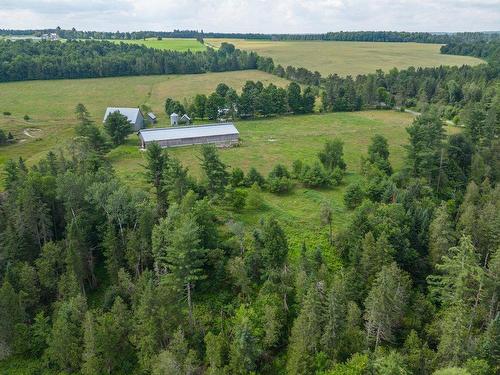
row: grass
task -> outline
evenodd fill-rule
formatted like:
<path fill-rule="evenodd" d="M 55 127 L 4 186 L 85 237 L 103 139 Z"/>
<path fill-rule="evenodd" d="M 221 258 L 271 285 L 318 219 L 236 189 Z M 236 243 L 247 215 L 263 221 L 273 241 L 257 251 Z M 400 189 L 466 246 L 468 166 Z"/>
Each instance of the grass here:
<path fill-rule="evenodd" d="M 360 156 L 366 153 L 372 136 L 378 133 L 388 138 L 391 155 L 390 159 L 393 166 L 397 169 L 403 165 L 405 152 L 403 145 L 407 143 L 407 134 L 405 128 L 414 120 L 411 114 L 389 111 L 365 111 L 352 113 L 334 113 L 276 118 L 272 119 L 236 122 L 241 138 L 241 147 L 220 150 L 221 159 L 231 167 L 240 167 L 246 172 L 252 166 L 256 167 L 265 177 L 276 163 L 282 163 L 290 167 L 294 159 L 301 159 L 307 162 L 313 162 L 326 141 L 338 136 L 345 142 L 344 156 L 348 166 L 347 173 L 343 185 L 330 189 L 310 189 L 298 186 L 290 194 L 280 195 L 261 193 L 267 209 L 256 211 L 245 209 L 240 213 L 230 213 L 237 219 L 249 224 L 255 224 L 262 216 L 274 215 L 284 227 L 289 237 L 292 256 L 298 252 L 304 239 L 310 248 L 327 244 L 327 229 L 320 225 L 319 210 L 321 202 L 326 201 L 331 203 L 334 213 L 334 230 L 344 227 L 349 221 L 350 213 L 343 205 L 343 195 L 346 185 L 361 178 L 358 173 Z M 120 177 L 137 187 L 144 187 L 143 167 L 144 163 L 144 153 L 138 149 L 138 143 L 136 137 L 130 137 L 126 144 L 115 149 L 109 154 L 109 158 Z M 199 164 L 200 147 L 195 147 L 171 148 L 168 153 L 180 159 L 193 175 L 199 177 L 203 176 Z M 457 128 L 448 127 L 448 132 L 457 132 Z"/>
<path fill-rule="evenodd" d="M 77 103 L 84 103 L 96 122 L 100 122 L 107 106 L 126 107 L 137 107 L 143 104 L 148 104 L 159 117 L 159 122 L 165 124 L 167 120 L 162 106 L 167 96 L 180 100 L 191 99 L 196 93 L 209 93 L 215 90 L 218 83 L 223 82 L 235 88 L 241 88 L 246 80 L 259 80 L 266 84 L 272 82 L 280 86 L 286 86 L 289 82 L 278 77 L 256 70 L 241 71 L 187 75 L 142 76 L 87 79 L 36 81 L 1 83 L 0 128 L 7 132 L 11 132 L 19 142 L 13 145 L 0 148 L 0 169 L 8 158 L 17 158 L 21 156 L 31 162 L 36 161 L 50 149 L 61 145 L 72 136 L 75 123 L 74 109 Z M 12 116 L 3 116 L 4 111 L 12 112 Z M 23 118 L 26 113 L 31 119 L 27 122 Z"/>
<path fill-rule="evenodd" d="M 206 50 L 206 46 L 202 44 L 195 39 L 187 38 L 163 38 L 161 41 L 156 38 L 147 38 L 146 40 L 142 39 L 132 40 L 109 40 L 116 43 L 122 42 L 129 44 L 141 44 L 147 47 L 163 50 L 170 50 L 183 52 L 189 50 L 193 52 L 203 51 Z"/>
<path fill-rule="evenodd" d="M 297 67 L 303 67 L 313 71 L 318 71 L 324 76 L 335 73 L 343 76 L 369 73 L 381 69 L 387 72 L 394 67 L 401 69 L 412 66 L 419 67 L 429 67 L 443 65 L 476 65 L 485 61 L 473 57 L 448 55 L 440 54 L 440 44 L 400 43 L 364 42 L 314 41 L 280 41 L 258 40 L 228 39 L 206 39 L 206 43 L 217 47 L 222 42 L 233 43 L 237 48 L 254 51 L 263 56 L 272 57 L 276 63 L 284 66 L 291 65 Z"/>

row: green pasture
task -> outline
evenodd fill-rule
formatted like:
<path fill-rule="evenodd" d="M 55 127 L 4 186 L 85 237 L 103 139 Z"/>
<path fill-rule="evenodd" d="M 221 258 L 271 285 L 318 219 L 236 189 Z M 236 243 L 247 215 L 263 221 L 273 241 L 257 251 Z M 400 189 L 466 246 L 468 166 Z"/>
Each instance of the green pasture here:
<path fill-rule="evenodd" d="M 249 50 L 254 51 L 263 56 L 272 57 L 275 63 L 285 67 L 289 65 L 306 68 L 312 71 L 318 71 L 324 76 L 335 73 L 342 76 L 364 74 L 374 72 L 378 69 L 388 71 L 393 68 L 403 69 L 411 66 L 418 67 L 430 67 L 444 65 L 476 65 L 482 63 L 482 60 L 472 57 L 440 54 L 440 44 L 372 42 L 313 41 L 281 41 L 230 39 L 206 39 L 206 43 L 217 47 L 223 42 L 228 42 L 243 50 Z"/>

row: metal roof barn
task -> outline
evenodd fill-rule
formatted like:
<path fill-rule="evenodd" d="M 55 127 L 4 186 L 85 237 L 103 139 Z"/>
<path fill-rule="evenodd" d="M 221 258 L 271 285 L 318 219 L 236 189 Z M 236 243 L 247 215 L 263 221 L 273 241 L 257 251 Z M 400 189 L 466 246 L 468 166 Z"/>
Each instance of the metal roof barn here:
<path fill-rule="evenodd" d="M 130 122 L 135 130 L 137 131 L 144 127 L 144 117 L 141 112 L 139 108 L 129 108 L 107 107 L 103 120 L 105 122 L 110 113 L 118 112 L 126 117 Z"/>
<path fill-rule="evenodd" d="M 222 124 L 212 124 L 196 126 L 184 126 L 168 128 L 146 129 L 140 131 L 139 136 L 142 148 L 146 148 L 149 143 L 156 142 L 162 147 L 172 147 L 192 145 L 203 144 L 225 144 L 229 145 L 238 143 L 239 139 L 239 133 L 233 123 L 226 123 Z"/>

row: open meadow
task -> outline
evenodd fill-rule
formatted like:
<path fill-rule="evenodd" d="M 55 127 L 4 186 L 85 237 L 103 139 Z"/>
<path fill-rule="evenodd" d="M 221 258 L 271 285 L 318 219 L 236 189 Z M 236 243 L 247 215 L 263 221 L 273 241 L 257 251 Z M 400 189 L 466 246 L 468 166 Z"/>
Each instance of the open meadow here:
<path fill-rule="evenodd" d="M 205 39 L 206 44 L 217 47 L 223 42 L 233 43 L 238 49 L 256 51 L 259 55 L 272 57 L 275 63 L 285 66 L 289 65 L 306 68 L 312 71 L 318 71 L 324 76 L 335 73 L 342 76 L 364 74 L 374 72 L 379 68 L 386 72 L 395 67 L 399 69 L 407 68 L 411 66 L 418 67 L 428 67 L 444 65 L 476 65 L 482 63 L 480 59 L 472 57 L 440 54 L 440 44 L 405 43 L 322 41 L 281 41 L 230 39 Z"/>
<path fill-rule="evenodd" d="M 187 38 L 164 38 L 160 40 L 156 38 L 148 38 L 144 40 L 143 39 L 125 40 L 109 40 L 116 43 L 122 42 L 129 44 L 139 44 L 144 45 L 147 47 L 154 48 L 162 50 L 170 50 L 183 52 L 189 50 L 193 52 L 202 51 L 206 50 L 206 46 L 202 44 L 195 39 Z"/>

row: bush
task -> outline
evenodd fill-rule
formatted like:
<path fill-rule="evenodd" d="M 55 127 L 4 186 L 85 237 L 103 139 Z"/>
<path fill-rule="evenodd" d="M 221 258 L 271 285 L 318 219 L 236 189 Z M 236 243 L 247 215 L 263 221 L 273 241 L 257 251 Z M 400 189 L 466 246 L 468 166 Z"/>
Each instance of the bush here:
<path fill-rule="evenodd" d="M 1 128 L 0 130 L 0 145 L 3 145 L 7 143 L 8 139 L 7 135 L 5 133 Z"/>
<path fill-rule="evenodd" d="M 273 193 L 281 193 L 288 192 L 292 186 L 292 182 L 290 178 L 290 174 L 285 166 L 281 164 L 277 164 L 269 174 L 267 182 L 269 191 Z"/>
<path fill-rule="evenodd" d="M 263 208 L 265 205 L 263 199 L 262 200 L 261 190 L 260 186 L 256 183 L 254 183 L 249 190 L 247 196 L 246 205 L 249 209 L 256 210 Z"/>
<path fill-rule="evenodd" d="M 8 111 L 4 111 L 3 114 L 3 115 L 8 116 L 12 115 L 10 114 L 12 113 Z"/>
<path fill-rule="evenodd" d="M 292 176 L 295 178 L 300 180 L 302 178 L 302 174 L 304 166 L 302 160 L 298 159 L 292 163 Z"/>
<path fill-rule="evenodd" d="M 245 179 L 245 186 L 249 187 L 255 185 L 253 184 L 257 184 L 262 189 L 265 185 L 265 180 L 263 176 L 253 167 L 251 167 Z"/>
<path fill-rule="evenodd" d="M 245 178 L 244 173 L 242 169 L 238 167 L 237 167 L 232 170 L 230 177 L 230 185 L 234 188 L 244 186 Z"/>
<path fill-rule="evenodd" d="M 226 200 L 228 204 L 232 208 L 236 211 L 238 211 L 242 210 L 245 206 L 247 196 L 247 192 L 241 189 L 231 189 L 226 192 Z"/>
<path fill-rule="evenodd" d="M 30 119 L 30 115 L 29 117 L 26 113 L 23 118 L 24 118 L 25 121 L 29 121 Z"/>
<path fill-rule="evenodd" d="M 315 162 L 312 167 L 307 166 L 307 168 L 303 168 L 303 172 L 301 180 L 306 186 L 311 187 L 326 187 L 332 185 L 332 179 L 319 162 Z"/>
<path fill-rule="evenodd" d="M 364 197 L 364 193 L 361 187 L 358 183 L 353 183 L 348 186 L 344 195 L 344 200 L 345 206 L 349 209 L 353 209 L 359 206 L 363 200 Z"/>
<path fill-rule="evenodd" d="M 344 171 L 338 167 L 336 168 L 335 168 L 331 174 L 331 181 L 334 186 L 340 185 L 344 176 Z"/>
<path fill-rule="evenodd" d="M 277 164 L 272 170 L 269 174 L 269 178 L 289 178 L 291 177 L 290 174 L 285 166 L 281 164 Z"/>
<path fill-rule="evenodd" d="M 284 193 L 290 191 L 292 187 L 292 182 L 290 178 L 284 177 L 272 177 L 267 180 L 268 185 L 268 188 L 271 193 Z"/>

